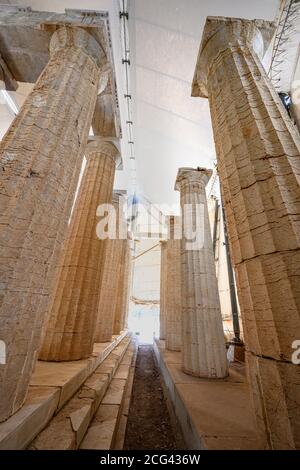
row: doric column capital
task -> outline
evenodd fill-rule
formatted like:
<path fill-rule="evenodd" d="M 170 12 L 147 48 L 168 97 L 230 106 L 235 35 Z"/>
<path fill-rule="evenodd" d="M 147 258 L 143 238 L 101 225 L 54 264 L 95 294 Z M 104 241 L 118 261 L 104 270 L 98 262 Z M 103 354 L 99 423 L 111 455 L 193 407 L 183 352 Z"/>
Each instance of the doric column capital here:
<path fill-rule="evenodd" d="M 192 87 L 192 96 L 208 97 L 206 84 L 209 71 L 212 64 L 219 54 L 229 48 L 236 47 L 245 47 L 252 48 L 260 58 L 262 58 L 271 40 L 275 30 L 275 26 L 273 22 L 261 20 L 250 20 L 234 18 L 216 17 L 208 17 L 205 25 L 197 61 Z"/>
<path fill-rule="evenodd" d="M 195 169 L 191 168 L 186 168 L 182 167 L 184 168 L 179 168 L 176 179 L 175 186 L 175 190 L 183 191 L 187 188 L 191 188 L 192 185 L 194 191 L 200 191 L 204 190 L 212 174 L 212 170 L 204 168 L 199 167 Z"/>
<path fill-rule="evenodd" d="M 116 167 L 118 167 L 121 161 L 120 151 L 118 147 L 112 140 L 108 140 L 99 138 L 95 138 L 90 140 L 89 140 L 85 150 L 85 156 L 88 160 L 89 157 L 97 155 L 98 156 L 104 155 L 110 157 L 115 163 Z"/>
<path fill-rule="evenodd" d="M 105 52 L 101 45 L 97 41 L 96 39 L 83 28 L 66 24 L 58 27 L 58 29 L 54 32 L 50 41 L 50 45 L 49 47 L 51 55 L 59 50 L 63 49 L 72 48 L 72 47 L 81 49 L 84 52 L 94 61 L 99 68 L 103 66 L 107 61 Z"/>

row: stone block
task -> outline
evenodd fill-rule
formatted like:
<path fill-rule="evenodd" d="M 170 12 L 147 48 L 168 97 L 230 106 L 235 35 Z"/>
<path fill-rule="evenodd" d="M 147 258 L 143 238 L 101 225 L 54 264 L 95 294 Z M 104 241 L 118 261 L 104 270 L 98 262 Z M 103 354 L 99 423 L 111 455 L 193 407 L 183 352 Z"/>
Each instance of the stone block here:
<path fill-rule="evenodd" d="M 110 384 L 105 396 L 102 401 L 102 404 L 119 405 L 121 404 L 125 387 L 126 383 L 126 380 L 122 379 L 113 378 Z"/>
<path fill-rule="evenodd" d="M 127 380 L 129 373 L 130 369 L 130 365 L 126 364 L 120 364 L 114 376 L 115 379 L 122 379 Z"/>
<path fill-rule="evenodd" d="M 87 433 L 82 443 L 81 444 L 80 449 L 93 450 L 91 449 L 100 450 L 108 450 L 111 448 L 117 422 L 119 410 L 119 405 L 101 404 L 96 414 L 92 424 L 89 428 Z"/>
<path fill-rule="evenodd" d="M 118 346 L 118 356 L 112 352 L 104 360 L 100 366 L 85 380 L 83 385 L 79 385 L 74 396 L 62 407 L 52 419 L 48 425 L 34 440 L 31 444 L 30 449 L 58 449 L 65 450 L 77 449 L 82 441 L 95 414 L 108 389 L 109 384 L 128 346 L 128 339 L 125 337 Z M 111 399 L 114 399 L 117 395 L 116 387 L 112 387 Z M 63 363 L 54 363 L 61 370 Z M 119 338 L 115 338 L 114 344 L 119 344 Z M 92 364 L 95 366 L 95 359 Z M 61 440 L 58 436 L 62 436 Z"/>
<path fill-rule="evenodd" d="M 53 387 L 35 387 L 31 386 L 29 390 L 27 398 L 22 408 L 5 422 L 0 424 L 0 450 L 9 450 L 24 449 L 46 425 L 57 408 L 59 400 L 60 392 L 59 388 Z"/>

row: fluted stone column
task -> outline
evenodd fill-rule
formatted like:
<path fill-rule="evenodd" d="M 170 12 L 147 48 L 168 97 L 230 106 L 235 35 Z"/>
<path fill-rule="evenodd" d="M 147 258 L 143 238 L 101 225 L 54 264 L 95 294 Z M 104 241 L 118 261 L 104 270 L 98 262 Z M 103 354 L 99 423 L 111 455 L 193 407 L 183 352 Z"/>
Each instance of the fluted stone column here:
<path fill-rule="evenodd" d="M 276 449 L 300 448 L 300 366 L 292 363 L 293 341 L 300 339 L 300 186 L 300 139 L 266 74 L 260 60 L 272 27 L 269 23 L 257 20 L 253 21 L 224 18 L 209 18 L 206 24 L 195 75 L 193 91 L 194 96 L 208 97 L 210 105 L 221 182 L 233 262 L 235 269 L 247 354 L 248 375 L 259 428 L 267 439 L 269 447 Z"/>
<path fill-rule="evenodd" d="M 183 370 L 188 374 L 200 377 L 218 378 L 225 377 L 228 373 L 225 343 L 219 299 L 208 212 L 205 187 L 212 174 L 211 170 L 202 169 L 180 168 L 177 175 L 175 188 L 180 191 L 180 201 L 182 213 L 183 233 L 181 244 L 182 314 L 182 338 Z M 191 243 L 193 231 L 197 234 L 197 239 Z"/>
<path fill-rule="evenodd" d="M 99 297 L 97 321 L 95 329 L 95 342 L 107 342 L 111 341 L 114 329 L 115 312 L 116 308 L 118 292 L 120 262 L 122 257 L 123 241 L 119 236 L 119 224 L 125 221 L 120 220 L 119 207 L 119 194 L 115 194 L 112 201 L 116 215 L 116 232 L 117 238 L 113 239 L 107 239 L 105 242 L 105 257 L 103 265 L 103 273 Z"/>
<path fill-rule="evenodd" d="M 67 226 L 83 156 L 83 147 L 86 143 L 96 101 L 101 64 L 104 59 L 103 50 L 93 37 L 80 28 L 62 26 L 53 34 L 50 44 L 50 60 L 0 144 L 1 174 L 0 205 L 1 209 L 0 252 L 1 303 L 0 312 L 0 340 L 5 342 L 7 352 L 6 365 L 0 364 L 0 421 L 5 420 L 23 404 L 40 343 L 41 331 L 47 309 L 48 295 L 53 283 L 53 274 Z"/>
<path fill-rule="evenodd" d="M 124 330 L 128 328 L 129 303 L 130 297 L 131 286 L 132 266 L 131 245 L 131 241 L 128 233 L 128 237 L 126 241 L 125 257 L 124 280 L 123 301 L 124 309 L 124 313 L 122 325 L 122 329 Z"/>
<path fill-rule="evenodd" d="M 161 340 L 166 340 L 166 329 L 167 319 L 166 314 L 167 314 L 166 310 L 167 304 L 166 305 L 167 299 L 167 241 L 161 241 L 161 259 L 160 282 L 160 317 L 159 315 L 160 323 L 160 332 L 159 336 Z"/>
<path fill-rule="evenodd" d="M 129 264 L 129 258 L 128 251 L 130 251 L 130 242 L 127 238 L 122 241 L 122 251 L 120 259 L 118 280 L 117 297 L 115 310 L 114 321 L 114 334 L 118 335 L 125 327 L 125 320 L 127 312 L 128 306 L 128 286 Z"/>
<path fill-rule="evenodd" d="M 116 111 L 115 107 L 114 100 L 113 92 L 108 72 L 105 78 L 103 75 L 103 80 L 101 83 L 101 92 L 98 93 L 92 124 L 94 135 L 100 135 L 103 137 L 116 138 L 119 134 L 119 129 L 117 128 Z"/>
<path fill-rule="evenodd" d="M 50 308 L 49 319 L 43 344 L 40 354 L 40 359 L 51 361 L 67 361 L 81 359 L 92 355 L 99 294 L 101 279 L 105 241 L 98 238 L 96 231 L 96 227 L 99 220 L 96 214 L 97 208 L 100 204 L 111 203 L 113 186 L 116 165 L 120 153 L 113 143 L 100 139 L 89 142 L 85 154 L 87 162 L 71 222 L 60 262 L 59 271 L 54 294 Z"/>
<path fill-rule="evenodd" d="M 176 231 L 176 224 L 180 227 L 181 221 L 179 216 L 169 216 L 169 238 L 167 242 L 167 255 L 166 296 L 166 348 L 170 350 L 180 351 L 182 342 L 181 336 L 182 324 L 181 295 L 181 241 L 179 237 L 181 233 L 180 228 Z"/>
<path fill-rule="evenodd" d="M 126 247 L 125 240 L 122 240 L 122 244 L 120 257 L 119 264 L 118 283 L 116 295 L 116 302 L 114 316 L 114 326 L 113 331 L 115 335 L 119 335 L 122 330 L 122 322 L 123 314 L 122 310 L 123 302 L 124 275 L 125 263 L 125 249 Z"/>

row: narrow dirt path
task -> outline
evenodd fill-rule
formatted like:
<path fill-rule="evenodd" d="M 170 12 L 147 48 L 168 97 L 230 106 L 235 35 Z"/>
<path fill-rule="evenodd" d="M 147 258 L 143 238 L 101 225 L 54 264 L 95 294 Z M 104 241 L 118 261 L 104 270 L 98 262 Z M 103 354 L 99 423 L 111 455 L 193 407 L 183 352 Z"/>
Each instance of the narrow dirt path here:
<path fill-rule="evenodd" d="M 159 449 L 166 450 L 179 449 L 180 442 L 178 438 L 178 431 L 175 431 L 172 421 L 169 414 L 163 392 L 160 374 L 155 361 L 153 349 L 152 345 L 139 345 L 138 349 L 132 393 L 127 425 L 124 447 L 125 450 L 140 450 Z"/>

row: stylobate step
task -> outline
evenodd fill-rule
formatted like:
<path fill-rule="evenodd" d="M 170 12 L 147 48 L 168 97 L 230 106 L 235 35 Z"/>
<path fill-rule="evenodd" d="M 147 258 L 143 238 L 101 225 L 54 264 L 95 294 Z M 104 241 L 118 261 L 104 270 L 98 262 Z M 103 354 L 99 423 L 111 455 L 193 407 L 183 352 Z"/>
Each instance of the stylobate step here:
<path fill-rule="evenodd" d="M 128 335 L 128 331 L 124 331 L 117 335 L 113 336 L 112 341 L 105 343 L 95 343 L 93 353 L 89 358 L 77 361 L 63 362 L 53 362 L 37 361 L 31 380 L 26 400 L 21 409 L 18 411 L 6 421 L 0 424 L 0 450 L 16 450 L 25 449 L 46 426 L 65 404 L 69 401 L 88 378 L 99 366 L 112 351 L 117 347 L 124 337 Z"/>
<path fill-rule="evenodd" d="M 133 339 L 113 378 L 107 390 L 80 446 L 80 449 L 90 450 L 94 449 L 99 450 L 106 450 L 115 448 L 116 439 L 122 443 L 122 432 L 120 429 L 121 437 L 119 434 L 119 427 L 121 423 L 124 429 L 124 423 L 122 420 L 125 402 L 125 396 L 128 400 L 127 392 L 131 392 L 131 386 L 128 390 L 130 379 L 133 375 L 136 355 L 136 341 Z"/>
<path fill-rule="evenodd" d="M 75 394 L 53 418 L 48 425 L 30 444 L 29 449 L 36 450 L 74 450 L 78 448 L 109 386 L 119 365 L 122 361 L 130 342 L 130 337 L 126 336 L 110 353 L 97 368 L 88 378 Z"/>

